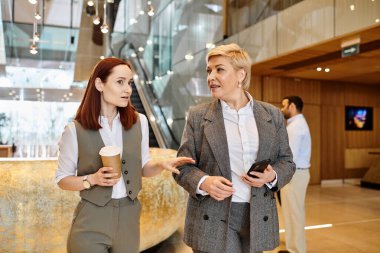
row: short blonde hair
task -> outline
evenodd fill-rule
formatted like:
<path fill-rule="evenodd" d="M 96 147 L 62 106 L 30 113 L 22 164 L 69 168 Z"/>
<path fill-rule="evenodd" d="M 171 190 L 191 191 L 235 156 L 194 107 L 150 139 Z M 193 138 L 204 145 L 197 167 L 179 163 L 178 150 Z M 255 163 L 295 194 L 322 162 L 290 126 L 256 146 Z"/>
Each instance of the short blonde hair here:
<path fill-rule="evenodd" d="M 209 51 L 206 57 L 206 62 L 207 64 L 211 57 L 218 56 L 222 56 L 227 58 L 235 70 L 238 70 L 243 69 L 246 73 L 246 75 L 242 83 L 242 86 L 244 90 L 248 90 L 250 83 L 251 72 L 251 68 L 252 62 L 250 57 L 246 51 L 236 44 L 232 43 L 230 44 L 217 46 Z"/>

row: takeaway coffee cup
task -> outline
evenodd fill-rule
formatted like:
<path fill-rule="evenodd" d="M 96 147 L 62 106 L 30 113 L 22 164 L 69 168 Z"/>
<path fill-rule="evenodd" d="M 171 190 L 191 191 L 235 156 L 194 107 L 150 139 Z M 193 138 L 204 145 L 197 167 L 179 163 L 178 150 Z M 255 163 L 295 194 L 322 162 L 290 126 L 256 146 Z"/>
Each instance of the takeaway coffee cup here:
<path fill-rule="evenodd" d="M 102 162 L 104 167 L 111 167 L 114 169 L 110 172 L 114 173 L 118 173 L 117 177 L 118 179 L 121 175 L 121 165 L 120 152 L 120 148 L 115 146 L 104 146 L 99 152 L 99 154 L 101 157 Z"/>

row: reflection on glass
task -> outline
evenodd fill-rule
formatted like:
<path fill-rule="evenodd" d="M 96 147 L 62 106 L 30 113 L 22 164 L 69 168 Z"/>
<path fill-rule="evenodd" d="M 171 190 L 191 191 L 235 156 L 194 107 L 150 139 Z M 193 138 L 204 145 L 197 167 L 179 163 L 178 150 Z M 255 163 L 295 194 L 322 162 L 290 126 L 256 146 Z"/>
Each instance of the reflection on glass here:
<path fill-rule="evenodd" d="M 77 102 L 68 102 L 64 103 L 56 102 L 46 102 L 16 101 L 0 101 L 0 126 L 1 140 L 2 144 L 15 145 L 14 157 L 33 158 L 57 157 L 58 140 L 66 124 L 72 120 L 79 105 Z M 1 118 L 4 118 L 4 124 L 2 124 Z"/>

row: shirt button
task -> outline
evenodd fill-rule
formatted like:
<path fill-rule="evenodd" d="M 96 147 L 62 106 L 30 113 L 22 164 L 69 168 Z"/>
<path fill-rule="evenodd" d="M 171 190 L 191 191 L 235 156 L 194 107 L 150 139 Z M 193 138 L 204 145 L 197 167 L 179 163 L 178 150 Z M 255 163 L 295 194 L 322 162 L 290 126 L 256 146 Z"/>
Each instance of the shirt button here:
<path fill-rule="evenodd" d="M 127 162 L 124 160 L 122 160 L 122 164 L 125 164 Z"/>
<path fill-rule="evenodd" d="M 266 221 L 268 220 L 268 216 L 264 216 L 263 220 Z"/>
<path fill-rule="evenodd" d="M 128 173 L 127 169 L 125 172 L 124 170 L 124 174 L 128 174 Z"/>
<path fill-rule="evenodd" d="M 132 191 L 129 191 L 130 196 L 132 193 Z"/>
<path fill-rule="evenodd" d="M 209 216 L 207 214 L 203 216 L 204 221 L 205 220 L 208 220 L 209 218 Z"/>
<path fill-rule="evenodd" d="M 126 183 L 129 184 L 130 182 L 130 180 L 127 180 Z"/>

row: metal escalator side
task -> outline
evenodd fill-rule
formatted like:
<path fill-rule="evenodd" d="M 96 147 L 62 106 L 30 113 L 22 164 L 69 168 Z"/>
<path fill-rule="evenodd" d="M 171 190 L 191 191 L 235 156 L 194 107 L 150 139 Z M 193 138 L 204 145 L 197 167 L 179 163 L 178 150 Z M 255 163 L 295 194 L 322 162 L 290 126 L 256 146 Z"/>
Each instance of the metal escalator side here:
<path fill-rule="evenodd" d="M 160 147 L 159 143 L 158 142 L 149 119 L 151 115 L 147 115 L 147 114 L 146 110 L 145 110 L 138 91 L 135 84 L 133 82 L 132 87 L 132 91 L 131 100 L 132 104 L 139 113 L 143 114 L 148 118 L 149 132 L 149 147 Z"/>

